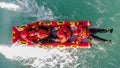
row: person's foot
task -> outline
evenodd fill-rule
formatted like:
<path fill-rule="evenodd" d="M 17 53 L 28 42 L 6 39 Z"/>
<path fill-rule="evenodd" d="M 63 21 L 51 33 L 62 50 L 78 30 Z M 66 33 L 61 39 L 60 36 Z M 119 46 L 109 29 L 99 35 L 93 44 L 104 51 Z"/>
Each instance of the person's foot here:
<path fill-rule="evenodd" d="M 110 28 L 110 33 L 114 32 L 113 31 L 113 27 L 111 30 Z"/>
<path fill-rule="evenodd" d="M 106 29 L 106 31 L 112 33 L 113 32 L 113 28 L 111 29 Z"/>
<path fill-rule="evenodd" d="M 112 44 L 112 41 L 111 40 L 107 40 L 106 43 L 111 44 Z"/>

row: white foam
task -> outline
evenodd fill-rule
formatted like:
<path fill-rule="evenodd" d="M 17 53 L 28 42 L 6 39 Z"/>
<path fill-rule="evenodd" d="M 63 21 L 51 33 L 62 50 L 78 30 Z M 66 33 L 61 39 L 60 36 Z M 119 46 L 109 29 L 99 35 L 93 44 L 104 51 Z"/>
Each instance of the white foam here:
<path fill-rule="evenodd" d="M 28 64 L 26 65 L 32 65 L 34 67 L 39 68 L 47 66 L 52 67 L 56 67 L 57 65 L 58 64 L 64 66 L 67 64 L 72 63 L 74 63 L 77 58 L 78 60 L 77 56 L 74 55 L 77 50 L 76 49 L 60 48 L 54 48 L 50 49 L 46 48 L 30 47 L 24 46 L 14 46 L 10 47 L 6 46 L 0 46 L 0 53 L 1 53 L 8 59 L 21 61 L 24 65 Z"/>
<path fill-rule="evenodd" d="M 16 10 L 20 8 L 18 5 L 12 3 L 0 2 L 0 8 L 4 8 L 10 10 Z"/>
<path fill-rule="evenodd" d="M 20 10 L 18 12 L 25 14 L 25 17 L 29 17 L 27 18 L 31 17 L 36 18 L 35 21 L 44 21 L 48 20 L 46 21 L 50 20 L 54 20 L 55 18 L 54 14 L 51 9 L 48 8 L 43 5 L 39 5 L 36 1 L 37 0 L 30 0 L 32 1 L 26 0 L 18 0 L 14 2 L 18 4 L 17 5 L 21 6 L 20 7 Z"/>

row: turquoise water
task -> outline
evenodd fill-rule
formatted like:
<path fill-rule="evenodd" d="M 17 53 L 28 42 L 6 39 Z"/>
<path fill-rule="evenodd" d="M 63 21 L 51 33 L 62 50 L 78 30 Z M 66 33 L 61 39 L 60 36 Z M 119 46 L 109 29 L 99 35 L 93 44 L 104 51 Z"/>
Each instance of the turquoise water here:
<path fill-rule="evenodd" d="M 102 43 L 93 45 L 93 48 L 89 49 L 78 49 L 78 51 L 76 53 L 78 60 L 76 60 L 76 63 L 69 64 L 68 66 L 64 66 L 64 68 L 73 68 L 73 65 L 78 64 L 75 68 L 120 68 L 120 53 L 119 55 L 120 49 L 119 51 L 120 45 L 120 41 L 119 37 L 120 33 L 120 27 L 119 29 L 120 23 L 120 7 L 119 9 L 120 1 L 118 0 L 108 0 L 110 1 L 104 0 L 38 0 L 34 1 L 24 0 L 2 0 L 1 2 L 0 0 L 0 4 L 3 3 L 10 3 L 18 5 L 20 7 L 17 9 L 8 9 L 7 7 L 3 7 L 3 5 L 0 5 L 0 45 L 10 45 L 12 44 L 11 41 L 12 36 L 11 31 L 12 26 L 17 25 L 22 25 L 30 23 L 35 21 L 48 20 L 91 20 L 93 23 L 93 25 L 96 25 L 100 27 L 101 28 L 113 28 L 114 30 L 115 31 L 111 34 L 107 33 L 108 34 L 97 34 L 98 36 L 109 39 L 112 39 L 113 43 L 114 44 L 109 45 L 105 43 Z M 9 60 L 4 57 L 4 55 L 0 54 L 0 68 L 28 68 L 28 66 L 23 65 L 16 61 Z M 58 68 L 60 68 L 60 66 L 55 67 Z"/>

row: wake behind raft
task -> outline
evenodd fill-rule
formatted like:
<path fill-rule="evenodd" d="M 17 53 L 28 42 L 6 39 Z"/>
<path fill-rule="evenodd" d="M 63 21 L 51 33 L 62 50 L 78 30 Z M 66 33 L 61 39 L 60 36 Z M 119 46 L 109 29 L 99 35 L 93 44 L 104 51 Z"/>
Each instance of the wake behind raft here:
<path fill-rule="evenodd" d="M 67 47 L 84 48 L 90 48 L 92 47 L 92 43 L 91 42 L 88 38 L 90 37 L 90 34 L 89 29 L 92 25 L 91 21 L 87 20 L 81 20 L 79 21 L 40 21 L 29 24 L 22 26 L 14 26 L 12 27 L 13 37 L 12 39 L 13 43 L 22 44 L 29 46 L 47 47 L 51 48 L 58 47 Z M 87 38 L 87 42 L 86 40 Z"/>

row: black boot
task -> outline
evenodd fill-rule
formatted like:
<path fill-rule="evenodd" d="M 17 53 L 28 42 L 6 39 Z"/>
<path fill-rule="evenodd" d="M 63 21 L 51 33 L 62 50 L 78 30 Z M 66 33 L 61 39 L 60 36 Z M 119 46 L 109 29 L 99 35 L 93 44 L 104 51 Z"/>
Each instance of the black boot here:
<path fill-rule="evenodd" d="M 107 33 L 108 32 L 112 33 L 113 32 L 113 28 L 111 29 L 107 29 Z"/>
<path fill-rule="evenodd" d="M 110 40 L 108 40 L 104 42 L 107 42 L 105 43 L 112 44 L 112 41 Z"/>
<path fill-rule="evenodd" d="M 102 33 L 106 33 L 107 32 L 112 33 L 113 32 L 113 28 L 111 29 L 98 29 L 98 32 Z"/>

